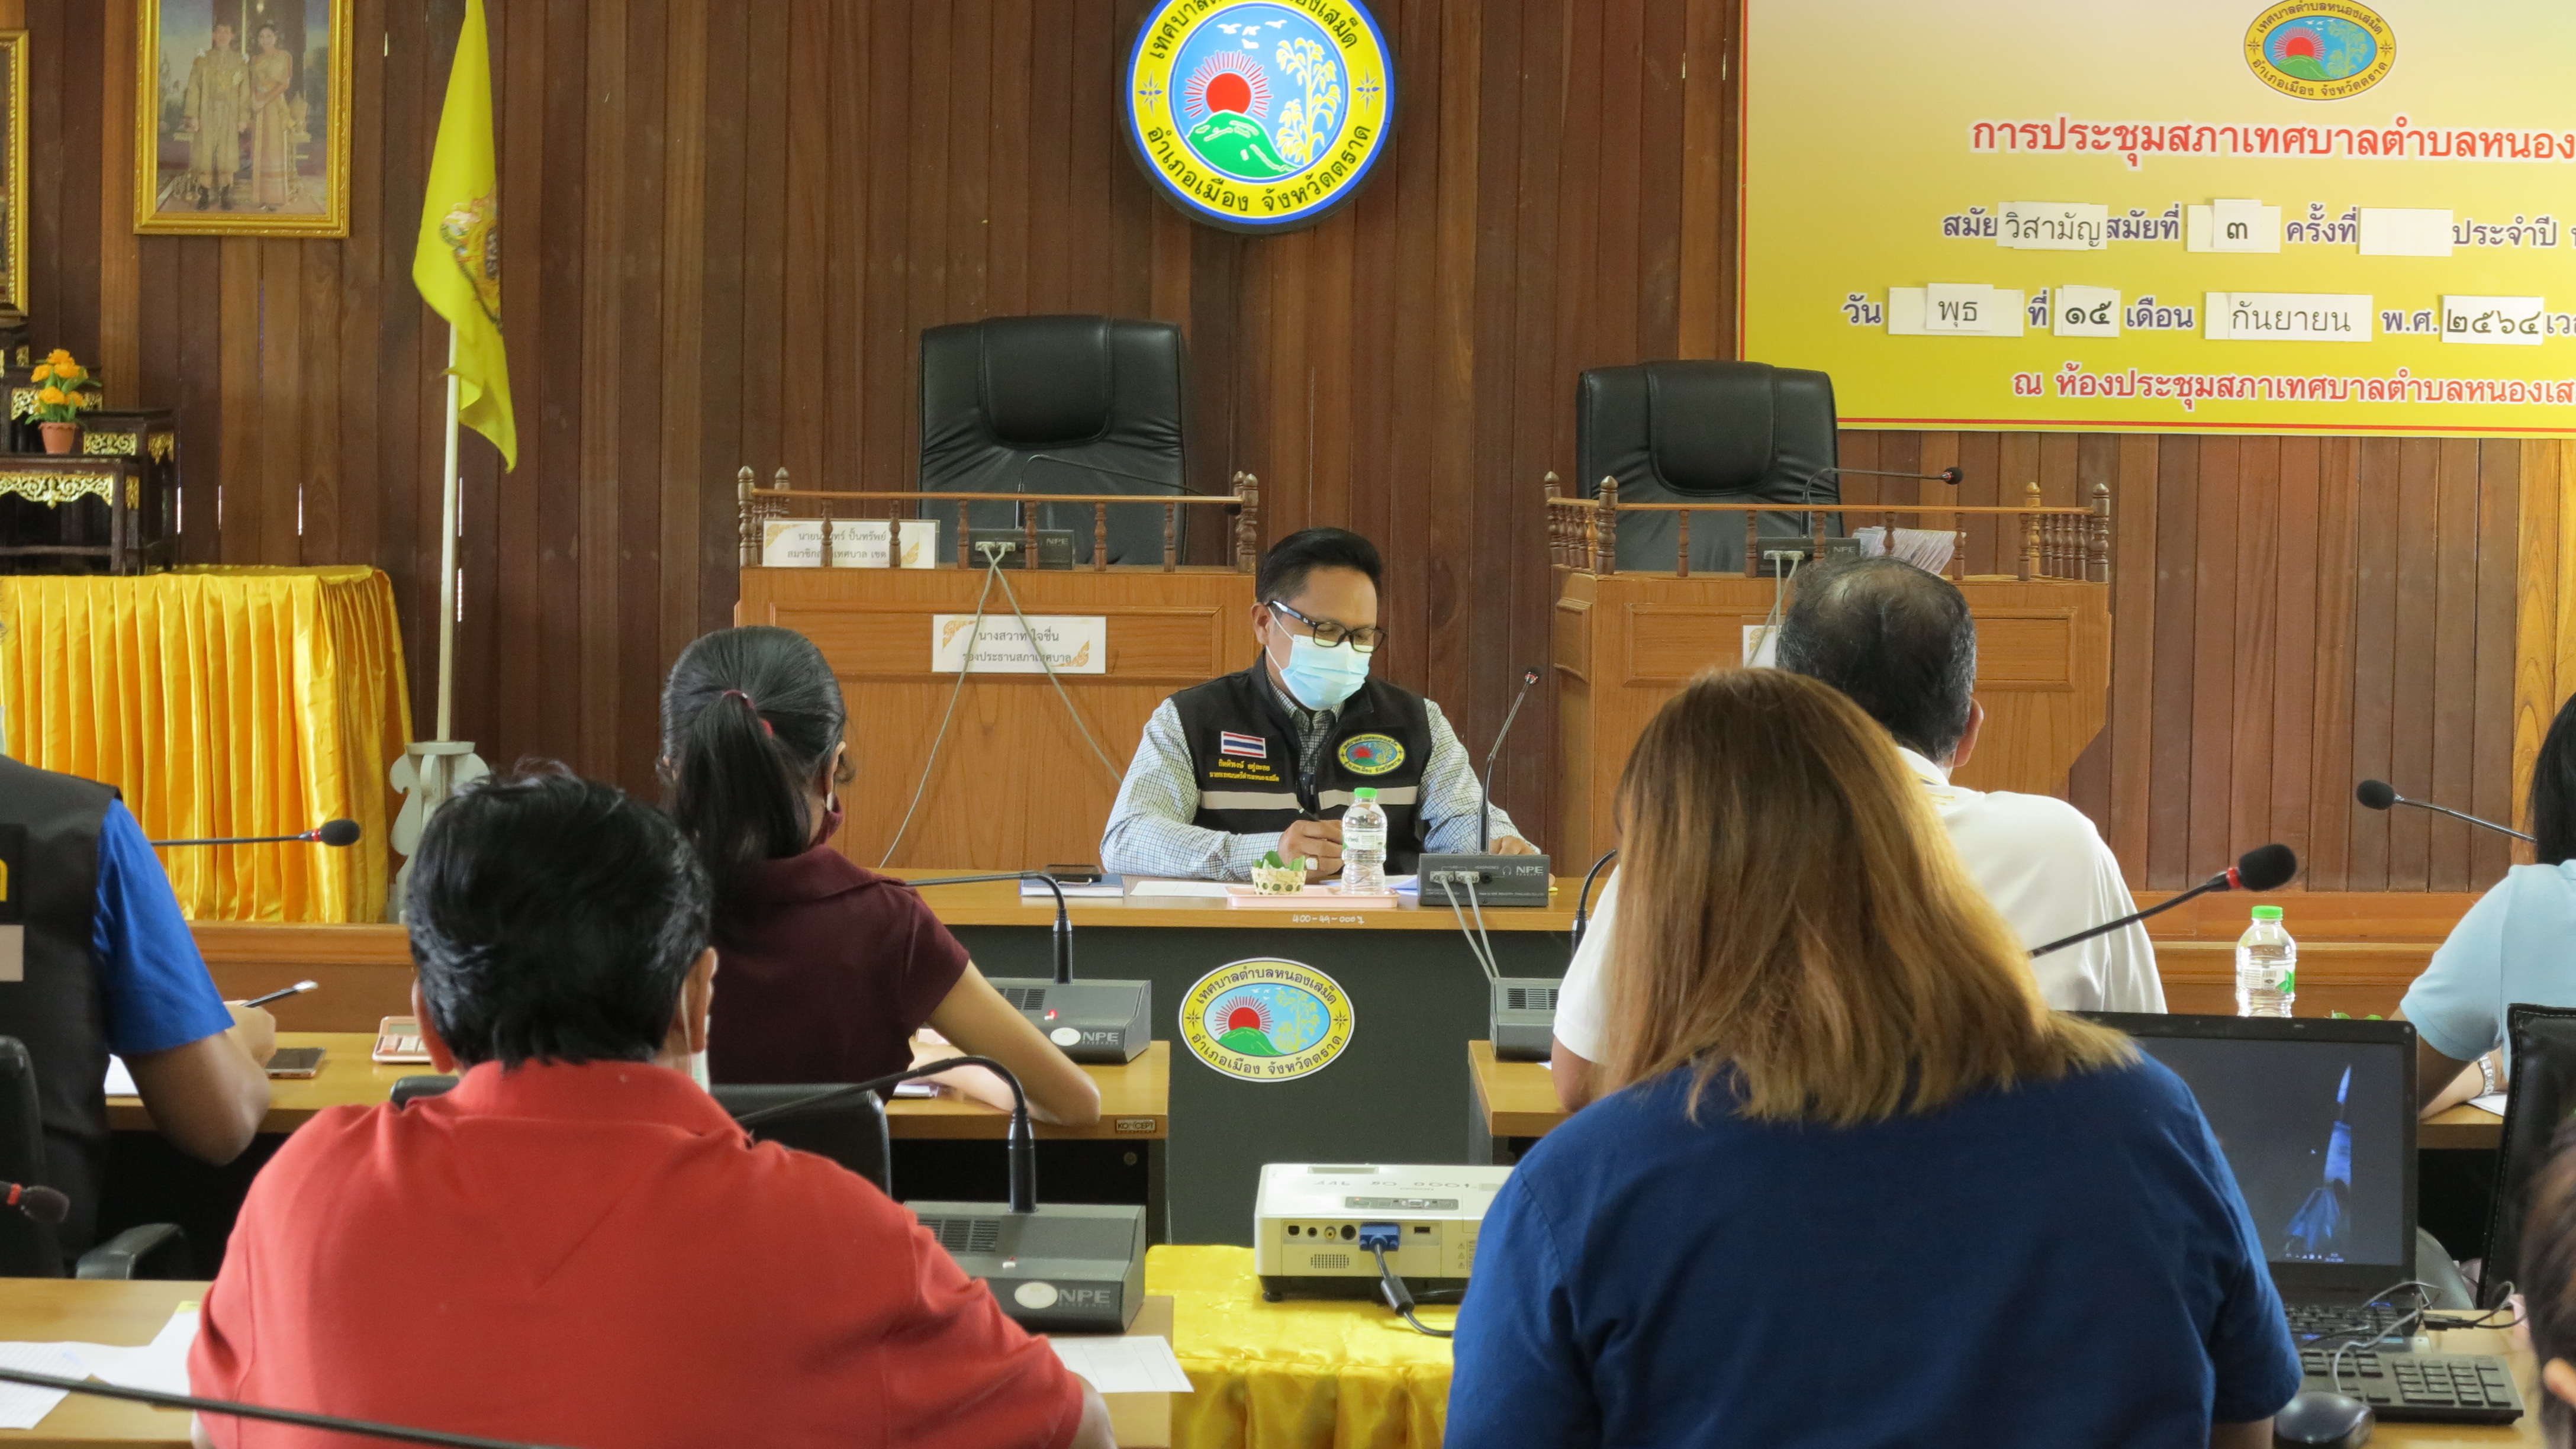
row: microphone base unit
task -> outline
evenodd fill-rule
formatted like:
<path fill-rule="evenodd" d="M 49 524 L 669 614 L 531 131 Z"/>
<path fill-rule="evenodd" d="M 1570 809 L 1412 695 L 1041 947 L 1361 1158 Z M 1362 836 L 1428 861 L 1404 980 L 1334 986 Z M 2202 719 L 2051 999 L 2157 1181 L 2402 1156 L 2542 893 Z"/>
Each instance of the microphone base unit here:
<path fill-rule="evenodd" d="M 1445 899 L 1435 894 L 1445 875 L 1457 886 L 1463 902 L 1467 885 L 1474 885 L 1476 906 L 1546 908 L 1550 903 L 1551 857 L 1543 855 L 1456 854 L 1423 854 L 1417 865 L 1424 900 Z"/>
<path fill-rule="evenodd" d="M 1490 1038 L 1497 1060 L 1546 1062 L 1552 1058 L 1554 1009 L 1563 982 L 1557 978 L 1503 978 L 1490 980 Z"/>
<path fill-rule="evenodd" d="M 1509 1167 L 1269 1164 L 1263 1166 L 1256 1199 L 1255 1264 L 1265 1298 L 1275 1302 L 1288 1297 L 1378 1299 L 1382 1280 L 1370 1244 L 1394 1241 L 1386 1256 L 1390 1268 L 1415 1294 L 1466 1287 L 1482 1218 L 1511 1171 Z"/>
<path fill-rule="evenodd" d="M 1084 979 L 1068 983 L 1040 977 L 1016 978 L 994 977 L 989 982 L 1045 1036 L 1076 1063 L 1115 1065 L 1133 1061 L 1147 1050 L 1151 1040 L 1151 982 Z"/>
<path fill-rule="evenodd" d="M 1012 1213 L 1005 1204 L 915 1201 L 905 1204 L 966 1274 L 985 1282 L 1005 1314 L 1032 1333 L 1124 1333 L 1140 1310 L 1144 1296 L 1145 1208 L 1137 1205 L 1043 1204 L 1030 1213 Z"/>
<path fill-rule="evenodd" d="M 1016 529 L 978 529 L 968 531 L 969 552 L 977 559 L 982 559 L 981 545 L 997 545 L 1003 552 L 1002 569 L 1026 569 L 1029 562 L 1023 557 L 1028 531 Z M 1042 570 L 1070 570 L 1074 565 L 1074 533 L 1070 529 L 1036 529 L 1036 567 Z"/>

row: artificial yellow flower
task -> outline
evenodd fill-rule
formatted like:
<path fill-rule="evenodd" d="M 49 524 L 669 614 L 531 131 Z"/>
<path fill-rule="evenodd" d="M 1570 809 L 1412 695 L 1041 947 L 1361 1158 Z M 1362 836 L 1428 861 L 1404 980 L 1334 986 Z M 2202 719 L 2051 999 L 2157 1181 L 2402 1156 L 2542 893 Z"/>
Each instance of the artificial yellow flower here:
<path fill-rule="evenodd" d="M 39 363 L 32 369 L 31 382 L 41 384 L 50 380 L 53 374 L 52 366 L 48 363 Z"/>
<path fill-rule="evenodd" d="M 48 355 L 47 361 L 58 367 L 66 367 L 71 365 L 74 360 L 72 355 L 65 349 L 53 349 Z"/>
<path fill-rule="evenodd" d="M 57 376 L 65 382 L 76 383 L 86 378 L 85 370 L 75 364 L 66 364 L 57 369 Z"/>
<path fill-rule="evenodd" d="M 48 406 L 57 406 L 68 402 L 66 394 L 58 388 L 46 385 L 37 395 L 38 402 Z"/>

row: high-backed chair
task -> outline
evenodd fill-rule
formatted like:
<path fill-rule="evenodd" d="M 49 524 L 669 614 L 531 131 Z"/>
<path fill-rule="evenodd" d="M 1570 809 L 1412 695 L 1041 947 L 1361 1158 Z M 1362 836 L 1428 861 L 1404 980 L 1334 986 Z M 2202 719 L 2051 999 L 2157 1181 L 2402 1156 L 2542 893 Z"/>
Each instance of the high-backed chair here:
<path fill-rule="evenodd" d="M 1837 415 L 1828 375 L 1749 362 L 1663 361 L 1585 371 L 1578 383 L 1577 469 L 1582 496 L 1595 497 L 1604 476 L 1618 480 L 1620 504 L 1681 502 L 1776 503 L 1787 511 L 1839 502 L 1839 483 L 1828 471 L 1837 461 Z M 1615 557 L 1621 570 L 1668 571 L 1674 569 L 1678 514 L 1636 513 L 1619 518 Z M 1689 545 L 1692 571 L 1735 572 L 1743 568 L 1744 536 L 1741 514 L 1694 514 Z M 1789 540 L 1807 532 L 1803 512 L 1759 514 L 1761 538 Z"/>
<path fill-rule="evenodd" d="M 2479 1298 L 2486 1307 L 2500 1303 L 2505 1285 L 2519 1273 L 2521 1241 L 2532 1180 L 2549 1155 L 2554 1136 L 2576 1107 L 2576 1010 L 2515 1003 L 2507 1008 L 2507 1040 L 2512 1044 L 2511 1075 L 2496 1168 L 2496 1179 Z"/>
<path fill-rule="evenodd" d="M 874 1092 L 848 1095 L 769 1119 L 753 1128 L 753 1138 L 826 1157 L 891 1193 L 889 1129 L 882 1100 Z M 834 1084 L 724 1084 L 711 1088 L 716 1100 L 733 1118 L 832 1091 Z M 444 1075 L 418 1075 L 399 1078 L 389 1097 L 397 1106 L 451 1090 L 458 1078 Z"/>
<path fill-rule="evenodd" d="M 0 1181 L 36 1185 L 48 1183 L 37 1085 L 31 1056 L 20 1039 L 0 1035 Z M 189 1277 L 195 1272 L 184 1233 L 175 1224 L 162 1223 L 133 1226 L 82 1255 L 74 1270 L 79 1278 Z M 65 1265 L 54 1227 L 16 1210 L 0 1210 L 0 1277 L 62 1278 Z"/>
<path fill-rule="evenodd" d="M 996 317 L 924 330 L 921 343 L 921 445 L 918 485 L 923 492 L 995 492 L 1110 493 L 1162 499 L 1187 492 L 1183 442 L 1185 358 L 1180 330 L 1171 323 L 1090 316 Z M 1159 563 L 1164 543 L 1164 517 L 1159 509 L 1112 507 L 1107 520 L 1110 562 Z M 1038 528 L 1069 530 L 1076 562 L 1091 562 L 1095 519 L 1087 505 L 1039 507 Z M 1013 503 L 980 503 L 966 508 L 975 529 L 1014 529 L 1019 523 Z M 943 520 L 943 546 L 953 549 L 956 506 L 928 509 Z"/>

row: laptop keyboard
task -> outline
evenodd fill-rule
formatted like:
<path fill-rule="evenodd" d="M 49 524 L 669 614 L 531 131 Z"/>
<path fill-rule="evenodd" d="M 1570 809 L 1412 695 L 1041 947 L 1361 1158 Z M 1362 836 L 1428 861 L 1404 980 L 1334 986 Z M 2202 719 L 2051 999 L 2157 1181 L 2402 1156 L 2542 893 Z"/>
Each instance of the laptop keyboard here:
<path fill-rule="evenodd" d="M 2343 1353 L 2338 1366 L 2334 1350 L 2309 1347 L 2300 1351 L 2305 1390 L 2334 1390 L 2367 1401 L 2380 1420 L 2473 1423 L 2510 1423 L 2520 1418 L 2525 1408 L 2513 1383 L 2507 1361 L 2499 1356 L 2399 1353 L 2355 1350 Z"/>
<path fill-rule="evenodd" d="M 2345 1342 L 2367 1344 L 2386 1337 L 2413 1315 L 2384 1302 L 2365 1304 L 2336 1304 L 2306 1302 L 2285 1304 L 2285 1313 L 2295 1341 L 2304 1349 L 2321 1338 L 2333 1335 L 2332 1347 Z"/>

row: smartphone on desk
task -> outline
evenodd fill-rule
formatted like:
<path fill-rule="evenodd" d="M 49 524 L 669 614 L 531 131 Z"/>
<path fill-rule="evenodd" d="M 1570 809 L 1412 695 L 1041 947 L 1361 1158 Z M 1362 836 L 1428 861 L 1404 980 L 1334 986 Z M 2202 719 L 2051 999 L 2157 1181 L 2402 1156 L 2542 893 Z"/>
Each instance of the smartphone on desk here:
<path fill-rule="evenodd" d="M 1095 864 L 1053 864 L 1045 867 L 1043 872 L 1063 884 L 1097 884 L 1104 878 L 1102 868 Z"/>
<path fill-rule="evenodd" d="M 275 1050 L 265 1067 L 266 1075 L 272 1078 L 307 1079 L 315 1077 L 324 1061 L 326 1049 L 321 1047 L 288 1047 Z"/>

